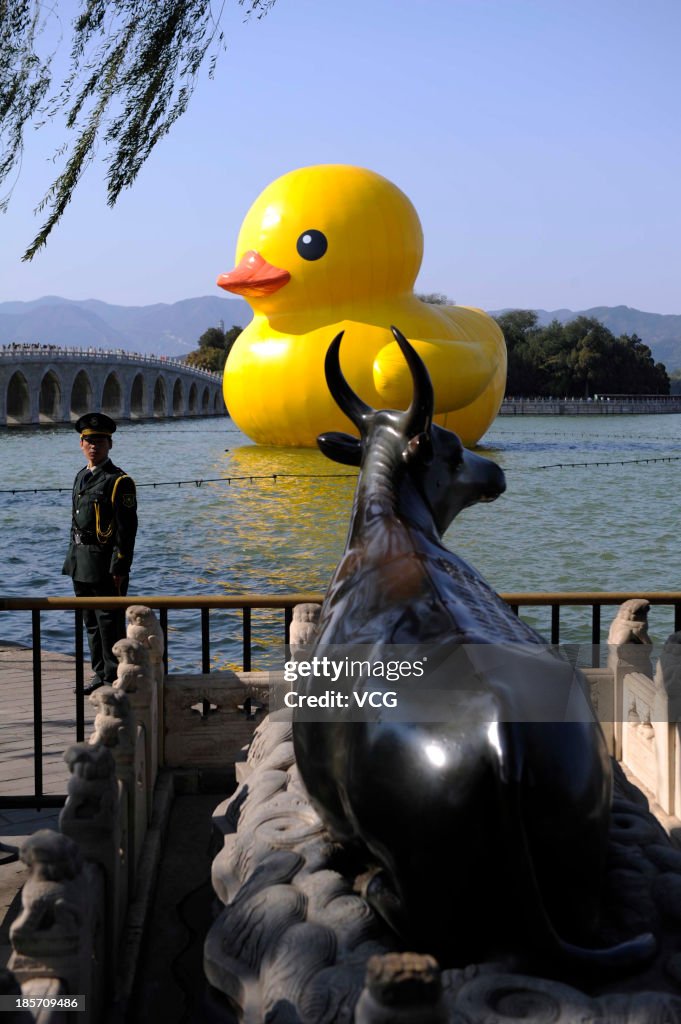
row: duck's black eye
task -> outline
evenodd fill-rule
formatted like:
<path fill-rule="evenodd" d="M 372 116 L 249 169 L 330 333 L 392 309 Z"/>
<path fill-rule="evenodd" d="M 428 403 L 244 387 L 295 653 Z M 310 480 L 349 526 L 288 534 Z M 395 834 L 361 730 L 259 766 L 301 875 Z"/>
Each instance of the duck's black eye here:
<path fill-rule="evenodd" d="M 327 238 L 322 232 L 315 229 L 311 229 L 302 233 L 298 239 L 296 247 L 299 255 L 306 260 L 313 261 L 322 257 L 326 252 L 328 245 Z"/>

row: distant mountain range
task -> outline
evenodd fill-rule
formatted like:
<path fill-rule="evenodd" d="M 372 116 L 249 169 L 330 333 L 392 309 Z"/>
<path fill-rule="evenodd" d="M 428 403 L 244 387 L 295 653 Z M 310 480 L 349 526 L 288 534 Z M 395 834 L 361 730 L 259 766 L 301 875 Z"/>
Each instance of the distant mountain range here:
<path fill-rule="evenodd" d="M 53 343 L 62 346 L 117 348 L 149 354 L 162 354 L 181 357 L 196 348 L 200 336 L 209 326 L 217 326 L 221 320 L 227 329 L 234 324 L 245 326 L 251 319 L 251 309 L 243 299 L 206 296 L 183 300 L 175 303 L 140 306 L 113 305 L 97 300 L 75 301 L 47 295 L 31 302 L 0 302 L 0 344 L 15 342 Z M 665 315 L 645 312 L 625 306 L 607 307 L 603 306 L 577 311 L 566 309 L 536 311 L 542 326 L 555 319 L 566 322 L 580 315 L 597 318 L 616 335 L 636 333 L 651 349 L 656 360 L 664 363 L 669 371 L 681 368 L 681 315 Z M 493 316 L 509 310 L 495 310 Z"/>
<path fill-rule="evenodd" d="M 109 304 L 98 300 L 74 301 L 48 295 L 32 302 L 0 302 L 0 344 L 23 342 L 49 343 L 67 347 L 121 348 L 127 351 L 180 357 L 198 347 L 198 339 L 208 327 L 217 326 L 221 320 L 227 329 L 235 324 L 245 326 L 252 317 L 251 309 L 244 300 L 209 296 L 183 300 L 172 304 L 158 304 L 143 306 L 126 306 Z"/>

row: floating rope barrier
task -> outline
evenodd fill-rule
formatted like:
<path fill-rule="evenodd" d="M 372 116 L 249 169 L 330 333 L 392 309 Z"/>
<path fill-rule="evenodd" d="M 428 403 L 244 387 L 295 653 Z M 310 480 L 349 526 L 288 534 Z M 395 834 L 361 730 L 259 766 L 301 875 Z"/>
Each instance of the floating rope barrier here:
<path fill-rule="evenodd" d="M 187 433 L 196 435 L 213 434 L 240 434 L 246 441 L 246 438 L 242 431 L 235 428 L 222 429 L 220 428 L 204 428 L 198 427 L 194 429 L 186 428 L 173 428 L 173 434 L 180 433 Z M 158 430 L 162 429 L 164 421 L 160 421 L 156 423 L 150 425 Z"/>
<path fill-rule="evenodd" d="M 136 489 L 151 488 L 192 486 L 200 489 L 204 484 L 221 483 L 233 484 L 247 482 L 251 484 L 257 481 L 271 481 L 276 483 L 280 480 L 318 479 L 329 480 L 356 479 L 358 473 L 328 474 L 300 473 L 274 473 L 262 474 L 236 475 L 212 478 L 197 478 L 169 481 L 137 482 Z M 651 457 L 636 459 L 619 459 L 603 461 L 573 462 L 556 463 L 543 465 L 505 468 L 505 472 L 510 474 L 555 469 L 584 468 L 680 462 L 680 456 Z M 46 493 L 71 493 L 72 487 L 59 487 L 9 488 L 0 489 L 0 495 L 14 495 Z"/>
<path fill-rule="evenodd" d="M 542 470 L 560 468 L 581 468 L 598 467 L 618 465 L 643 464 L 681 461 L 681 456 L 668 456 L 666 457 L 652 457 L 637 459 L 611 460 L 605 461 L 594 461 L 575 463 L 559 463 L 543 465 L 531 467 L 523 467 L 520 471 L 527 471 Z"/>
<path fill-rule="evenodd" d="M 203 484 L 216 483 L 225 483 L 230 484 L 239 482 L 270 481 L 276 482 L 281 479 L 341 479 L 356 478 L 358 473 L 333 474 L 276 473 L 272 474 L 264 474 L 234 475 L 225 477 L 209 478 L 198 478 L 172 481 L 136 482 L 136 489 L 147 488 L 194 486 L 199 489 Z M 72 487 L 39 487 L 35 488 L 10 488 L 0 489 L 0 494 L 7 494 L 16 495 L 23 494 L 56 493 L 72 492 Z"/>

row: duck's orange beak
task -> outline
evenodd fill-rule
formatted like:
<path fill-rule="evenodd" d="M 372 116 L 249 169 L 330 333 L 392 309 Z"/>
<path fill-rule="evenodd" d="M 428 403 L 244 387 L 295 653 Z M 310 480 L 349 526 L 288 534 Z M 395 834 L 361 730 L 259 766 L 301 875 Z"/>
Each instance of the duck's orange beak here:
<path fill-rule="evenodd" d="M 285 285 L 290 279 L 290 272 L 280 269 L 267 262 L 259 253 L 251 250 L 245 253 L 237 266 L 229 272 L 220 275 L 217 280 L 218 286 L 231 292 L 248 297 L 256 297 L 270 295 Z"/>

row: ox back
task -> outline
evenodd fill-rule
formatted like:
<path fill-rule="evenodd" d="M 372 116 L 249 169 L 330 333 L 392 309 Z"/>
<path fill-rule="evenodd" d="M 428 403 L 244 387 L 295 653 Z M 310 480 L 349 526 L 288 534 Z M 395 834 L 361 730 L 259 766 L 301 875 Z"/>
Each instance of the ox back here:
<path fill-rule="evenodd" d="M 617 967 L 645 958 L 654 952 L 653 936 L 642 936 L 606 949 L 595 949 L 611 800 L 611 767 L 601 729 L 590 707 L 585 681 L 503 602 L 478 572 L 442 545 L 440 536 L 463 507 L 496 498 L 506 487 L 498 466 L 463 449 L 457 436 L 432 424 L 433 396 L 428 373 L 410 343 L 393 327 L 414 379 L 414 399 L 406 412 L 372 410 L 353 393 L 339 369 L 340 334 L 332 343 L 326 359 L 327 383 L 337 403 L 359 429 L 360 439 L 334 432 L 318 439 L 323 452 L 340 462 L 361 466 L 346 548 L 326 593 L 312 656 L 359 648 L 374 665 L 397 652 L 405 662 L 417 662 L 426 652 L 439 664 L 436 686 L 461 690 L 461 673 L 467 674 L 465 700 L 453 715 L 418 713 L 411 718 L 378 710 L 357 720 L 352 694 L 391 689 L 406 700 L 399 682 L 387 685 L 370 670 L 338 681 L 348 705 L 323 713 L 294 713 L 294 743 L 298 767 L 311 799 L 337 841 L 358 846 L 378 867 L 366 896 L 410 948 L 433 952 L 443 964 L 466 963 L 493 955 L 528 960 L 569 958 Z M 301 690 L 316 697 L 328 688 L 328 679 L 310 676 Z M 561 715 L 537 713 L 542 701 Z M 410 679 L 409 700 L 414 702 L 414 684 Z"/>

